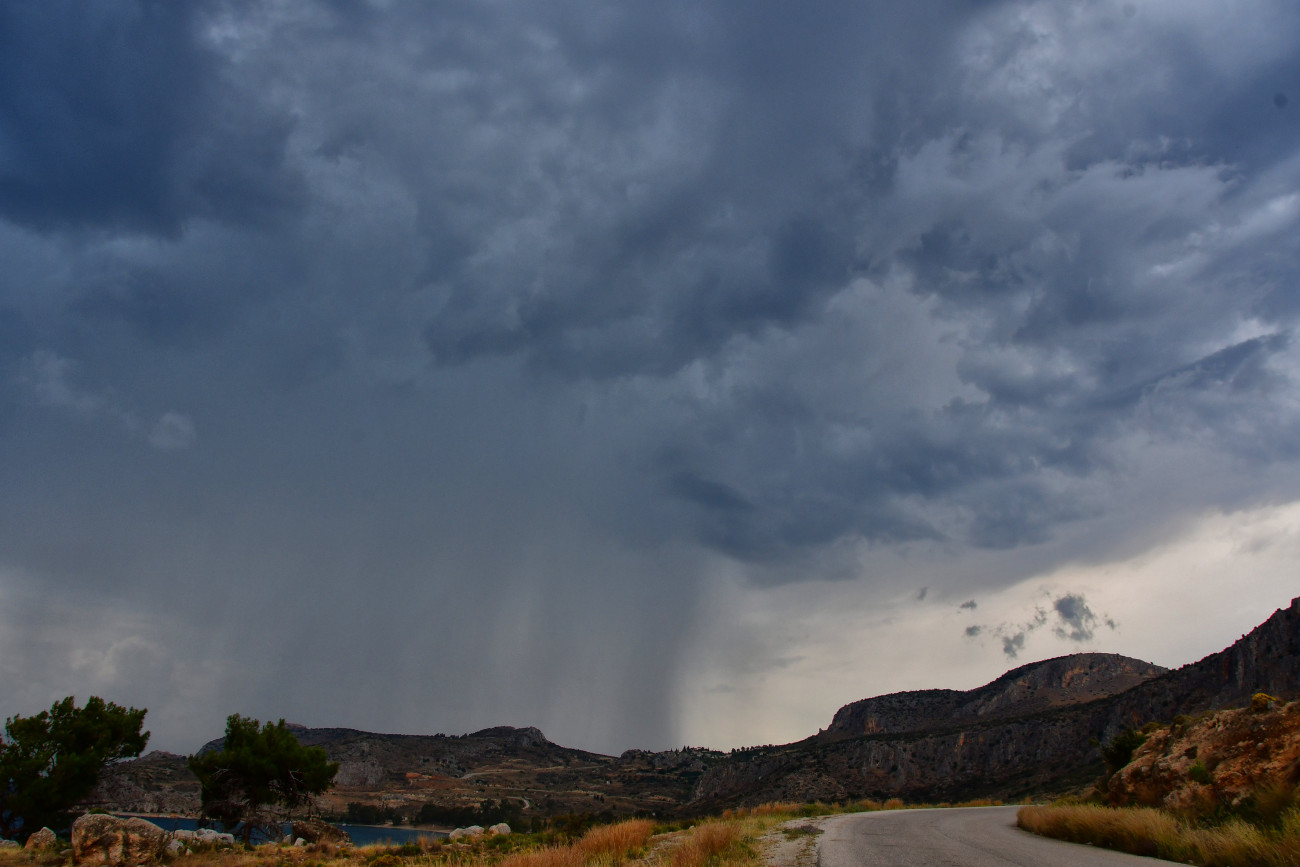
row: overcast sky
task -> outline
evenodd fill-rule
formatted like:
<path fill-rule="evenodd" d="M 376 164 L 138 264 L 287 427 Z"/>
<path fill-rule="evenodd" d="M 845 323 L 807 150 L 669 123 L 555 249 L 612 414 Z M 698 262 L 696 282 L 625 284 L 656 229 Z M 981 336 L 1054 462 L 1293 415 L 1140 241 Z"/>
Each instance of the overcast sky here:
<path fill-rule="evenodd" d="M 847 701 L 905 688 L 974 687 L 1021 663 L 1083 650 L 1117 651 L 1174 667 L 1226 646 L 1300 592 L 1300 7 L 1293 0 L 1080 2 L 469 2 L 0 0 L 0 715 L 35 713 L 68 693 L 148 707 L 153 746 L 185 753 L 220 733 L 228 714 L 415 734 L 537 724 L 555 742 L 595 750 L 783 742 L 814 733 Z"/>

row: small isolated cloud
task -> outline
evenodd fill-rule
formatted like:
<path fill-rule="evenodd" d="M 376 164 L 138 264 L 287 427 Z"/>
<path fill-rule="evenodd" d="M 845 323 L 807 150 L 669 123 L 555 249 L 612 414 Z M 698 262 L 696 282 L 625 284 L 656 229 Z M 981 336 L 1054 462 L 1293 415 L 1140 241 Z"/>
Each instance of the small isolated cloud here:
<path fill-rule="evenodd" d="M 917 601 L 924 601 L 928 594 L 928 586 L 926 587 L 922 587 L 916 596 Z"/>
<path fill-rule="evenodd" d="M 1006 635 L 1002 636 L 1003 648 L 1003 652 L 1010 658 L 1014 659 L 1024 647 L 1026 635 L 1026 631 L 1021 631 L 1009 636 Z"/>
<path fill-rule="evenodd" d="M 978 607 L 976 601 L 972 599 L 962 603 L 959 605 L 959 609 L 972 610 L 976 609 Z"/>
<path fill-rule="evenodd" d="M 149 434 L 148 440 L 151 445 L 161 450 L 172 451 L 188 448 L 194 441 L 196 434 L 194 424 L 190 418 L 179 413 L 167 412 L 162 415 Z"/>
<path fill-rule="evenodd" d="M 1098 618 L 1090 608 L 1082 595 L 1067 594 L 1056 599 L 1053 604 L 1053 608 L 1060 621 L 1053 630 L 1058 637 L 1077 642 L 1090 641 L 1094 636 Z"/>
<path fill-rule="evenodd" d="M 983 630 L 983 627 L 979 625 L 970 625 L 965 630 L 966 637 L 975 637 L 981 634 Z"/>

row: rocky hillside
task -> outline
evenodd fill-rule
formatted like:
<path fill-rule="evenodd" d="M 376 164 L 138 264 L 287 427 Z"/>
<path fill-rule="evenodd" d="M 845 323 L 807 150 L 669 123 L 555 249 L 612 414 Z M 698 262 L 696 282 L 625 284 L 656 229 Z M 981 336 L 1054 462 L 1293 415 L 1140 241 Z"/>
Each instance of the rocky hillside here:
<path fill-rule="evenodd" d="M 1010 671 L 985 686 L 970 691 L 934 690 L 904 692 L 869 698 L 845 706 L 838 711 L 820 740 L 840 740 L 847 736 L 917 732 L 1019 716 L 1087 702 L 1121 693 L 1167 670 L 1160 666 L 1115 654 L 1081 653 L 1029 664 Z"/>
<path fill-rule="evenodd" d="M 703 774 L 691 798 L 694 809 L 704 810 L 769 801 L 899 796 L 912 800 L 949 800 L 974 797 L 1008 797 L 1071 788 L 1096 778 L 1103 768 L 1095 742 L 1106 742 L 1125 729 L 1186 714 L 1247 704 L 1254 692 L 1263 691 L 1285 698 L 1300 696 L 1300 602 L 1299 598 L 1229 648 L 1174 671 L 1156 674 L 1118 693 L 1090 699 L 1084 689 L 1071 704 L 1067 690 L 1043 689 L 1041 699 L 1013 684 L 1026 673 L 1033 676 L 1036 665 L 1021 668 L 980 689 L 954 696 L 943 691 L 896 695 L 852 704 L 838 713 L 830 731 L 796 744 L 735 752 Z M 1057 668 L 1070 671 L 1075 656 L 1047 662 L 1043 675 Z M 976 696 L 993 697 L 994 712 L 977 713 L 982 704 Z M 1105 690 L 1107 678 L 1102 676 L 1089 689 Z M 1142 663 L 1133 663 L 1132 677 L 1140 676 Z M 1023 695 L 1024 703 L 998 697 Z"/>
<path fill-rule="evenodd" d="M 1261 706 L 1214 712 L 1192 718 L 1184 718 L 1150 733 L 1145 743 L 1136 750 L 1131 762 L 1112 776 L 1108 783 L 1108 795 L 1113 804 L 1159 806 L 1187 816 L 1205 815 L 1221 808 L 1239 809 L 1251 798 L 1262 808 L 1258 798 L 1273 791 L 1283 796 L 1279 806 L 1295 789 L 1300 771 L 1300 702 L 1285 704 L 1270 702 Z"/>

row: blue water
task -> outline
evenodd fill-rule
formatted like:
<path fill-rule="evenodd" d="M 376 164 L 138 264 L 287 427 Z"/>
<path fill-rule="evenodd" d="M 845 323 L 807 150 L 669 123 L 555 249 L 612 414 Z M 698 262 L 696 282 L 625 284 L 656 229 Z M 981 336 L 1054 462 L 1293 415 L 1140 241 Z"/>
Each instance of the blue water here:
<path fill-rule="evenodd" d="M 423 838 L 441 839 L 447 837 L 444 832 L 396 827 L 389 827 L 343 824 L 335 825 L 349 834 L 354 844 L 360 846 L 386 842 L 396 844 L 418 841 Z M 191 818 L 156 816 L 144 817 L 149 821 L 168 831 L 183 830 L 197 830 L 197 821 Z M 282 833 L 289 834 L 289 825 L 285 825 Z"/>

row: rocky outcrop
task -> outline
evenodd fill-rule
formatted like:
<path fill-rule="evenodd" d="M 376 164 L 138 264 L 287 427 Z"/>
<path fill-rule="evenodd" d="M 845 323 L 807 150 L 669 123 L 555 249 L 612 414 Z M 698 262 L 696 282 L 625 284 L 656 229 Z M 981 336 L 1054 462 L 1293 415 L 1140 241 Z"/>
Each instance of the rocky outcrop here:
<path fill-rule="evenodd" d="M 1191 815 L 1207 814 L 1221 807 L 1238 808 L 1247 800 L 1272 790 L 1288 795 L 1300 781 L 1300 701 L 1282 705 L 1220 711 L 1189 720 L 1181 720 L 1150 733 L 1129 764 L 1114 774 L 1108 782 L 1107 793 L 1113 804 L 1156 806 Z"/>
<path fill-rule="evenodd" d="M 71 828 L 73 860 L 78 864 L 102 864 L 114 867 L 129 867 L 153 861 L 162 856 L 171 837 L 168 833 L 158 826 L 139 818 L 122 819 L 107 814 L 88 814 L 76 819 Z"/>
<path fill-rule="evenodd" d="M 1088 674 L 1095 659 L 1077 664 L 1068 657 L 1048 661 L 1042 689 L 1050 698 L 1034 699 L 1034 666 L 1021 667 L 973 693 L 958 694 L 942 691 L 887 696 L 883 702 L 858 702 L 837 714 L 838 729 L 792 745 L 737 751 L 705 772 L 693 791 L 692 806 L 699 811 L 785 799 L 805 800 L 900 796 L 912 800 L 950 800 L 978 797 L 1009 797 L 1070 789 L 1097 777 L 1103 768 L 1096 742 L 1106 742 L 1122 731 L 1151 721 L 1249 703 L 1253 693 L 1263 691 L 1286 698 L 1300 697 L 1300 602 L 1299 598 L 1229 648 L 1178 670 L 1159 673 L 1118 694 L 1060 705 L 1072 694 L 1081 698 L 1115 680 Z M 1120 668 L 1116 679 L 1142 675 L 1141 667 Z M 1017 714 L 1012 696 L 1025 696 L 1027 712 Z M 926 716 L 920 709 L 927 708 L 937 716 Z"/>

